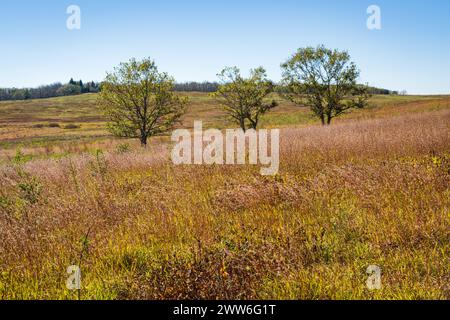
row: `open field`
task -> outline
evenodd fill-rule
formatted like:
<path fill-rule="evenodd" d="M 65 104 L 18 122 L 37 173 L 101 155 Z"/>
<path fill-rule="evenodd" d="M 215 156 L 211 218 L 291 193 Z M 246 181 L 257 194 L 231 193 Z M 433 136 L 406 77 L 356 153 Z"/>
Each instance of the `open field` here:
<path fill-rule="evenodd" d="M 153 138 L 147 150 L 141 150 L 134 141 L 129 151 L 119 153 L 116 146 L 124 141 L 112 138 L 104 129 L 104 120 L 95 106 L 96 95 L 81 96 L 22 102 L 0 102 L 0 299 L 78 299 L 77 292 L 66 290 L 67 266 L 81 265 L 83 290 L 79 293 L 81 299 L 442 299 L 450 299 L 450 109 L 448 96 L 374 96 L 368 109 L 351 112 L 327 127 L 320 127 L 309 111 L 280 100 L 280 106 L 263 118 L 262 127 L 281 127 L 280 172 L 274 178 L 259 175 L 259 166 L 175 166 L 170 163 L 167 137 Z M 183 124 L 189 128 L 194 120 L 203 120 L 207 125 L 222 128 L 235 126 L 226 121 L 216 102 L 204 94 L 194 92 Z M 366 267 L 377 264 L 382 270 L 382 290 L 369 291 L 366 286 Z M 70 123 L 80 126 L 76 129 L 64 129 Z M 58 123 L 60 127 L 49 128 L 48 123 Z"/>
<path fill-rule="evenodd" d="M 0 161 L 6 157 L 13 157 L 18 147 L 30 154 L 38 155 L 42 154 L 46 156 L 53 155 L 57 156 L 72 153 L 94 151 L 98 148 L 108 148 L 120 142 L 112 137 L 105 129 L 105 120 L 96 104 L 97 94 L 86 94 L 82 95 L 37 100 L 0 102 Z M 386 96 L 381 95 L 372 97 L 367 109 L 354 111 L 335 121 L 342 121 L 354 119 L 365 119 L 394 116 L 409 113 L 423 112 L 450 108 L 450 96 Z M 227 120 L 217 102 L 206 93 L 184 93 L 190 100 L 187 113 L 183 119 L 183 127 L 192 127 L 194 120 L 202 120 L 206 127 L 224 128 L 236 126 Z M 319 122 L 307 108 L 300 108 L 285 100 L 275 96 L 280 105 L 262 118 L 261 125 L 266 128 L 275 127 L 300 127 Z M 76 128 L 65 128 L 69 125 L 75 125 Z"/>

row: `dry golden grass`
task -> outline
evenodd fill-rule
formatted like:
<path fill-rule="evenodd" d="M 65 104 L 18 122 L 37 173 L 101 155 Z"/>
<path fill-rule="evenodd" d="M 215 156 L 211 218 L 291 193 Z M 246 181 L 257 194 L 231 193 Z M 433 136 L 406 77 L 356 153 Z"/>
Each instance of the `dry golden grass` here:
<path fill-rule="evenodd" d="M 449 299 L 450 194 L 449 189 L 450 109 L 436 111 L 365 120 L 343 120 L 330 127 L 312 126 L 282 129 L 280 173 L 273 177 L 259 176 L 259 166 L 173 166 L 170 162 L 167 144 L 159 143 L 144 151 L 114 152 L 76 155 L 60 159 L 45 159 L 5 164 L 0 167 L 0 299 L 76 299 L 78 294 L 65 288 L 67 266 L 77 264 L 82 268 L 82 299 L 325 299 Z M 373 264 L 382 267 L 382 290 L 370 291 L 366 288 L 366 267 Z"/>
<path fill-rule="evenodd" d="M 105 125 L 105 120 L 96 104 L 97 94 L 87 94 L 83 95 L 22 101 L 0 101 L 0 161 L 14 156 L 17 149 L 21 148 L 24 153 L 38 157 L 59 156 L 76 153 L 93 151 L 97 148 L 108 149 L 120 143 L 107 132 Z M 380 118 L 409 113 L 424 112 L 433 110 L 448 109 L 450 98 L 446 96 L 392 96 L 375 96 L 371 99 L 369 108 L 352 112 L 335 121 L 339 122 L 360 119 Z M 224 128 L 236 126 L 227 120 L 226 116 L 216 100 L 204 93 L 180 93 L 189 97 L 189 103 L 187 112 L 183 119 L 183 127 L 192 127 L 194 120 L 202 120 L 205 127 Z M 261 127 L 297 127 L 319 123 L 309 109 L 298 107 L 274 94 L 275 99 L 279 102 L 279 106 L 261 118 Z M 75 125 L 80 128 L 67 129 L 67 125 Z"/>

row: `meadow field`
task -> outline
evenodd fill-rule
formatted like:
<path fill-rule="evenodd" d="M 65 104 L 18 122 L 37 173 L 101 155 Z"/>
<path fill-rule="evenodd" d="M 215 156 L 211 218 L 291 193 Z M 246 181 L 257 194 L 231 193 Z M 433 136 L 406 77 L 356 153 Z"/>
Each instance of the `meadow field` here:
<path fill-rule="evenodd" d="M 450 96 L 373 96 L 367 108 L 353 111 L 339 118 L 330 126 L 322 126 L 307 108 L 297 107 L 277 96 L 279 106 L 262 117 L 261 128 L 281 128 L 280 170 L 277 176 L 260 176 L 259 166 L 243 165 L 229 166 L 176 166 L 170 161 L 170 136 L 153 137 L 145 150 L 136 141 L 113 138 L 105 129 L 105 120 L 96 106 L 96 94 L 85 95 L 36 100 L 0 102 L 0 299 L 450 299 Z M 222 129 L 237 127 L 227 120 L 216 101 L 205 93 L 181 93 L 191 98 L 181 126 L 191 128 L 194 120 L 203 120 L 205 126 Z M 67 268 L 71 265 L 81 266 L 82 290 L 73 292 L 66 288 Z M 381 290 L 369 290 L 366 285 L 368 265 L 381 266 Z"/>
<path fill-rule="evenodd" d="M 22 101 L 0 101 L 0 162 L 7 157 L 13 157 L 18 149 L 25 151 L 29 155 L 58 156 L 73 153 L 94 151 L 102 147 L 107 149 L 118 143 L 107 131 L 105 126 L 106 120 L 96 104 L 98 98 L 96 94 L 82 94 L 84 95 Z M 417 113 L 429 111 L 436 111 L 450 108 L 450 96 L 398 96 L 376 95 L 370 100 L 368 108 L 364 110 L 355 110 L 337 120 L 342 121 L 353 119 L 365 119 L 397 116 L 406 113 Z M 180 94 L 189 97 L 190 101 L 187 112 L 182 120 L 182 127 L 192 128 L 194 120 L 202 120 L 205 127 L 224 128 L 236 128 L 235 124 L 229 121 L 216 100 L 206 93 L 196 92 Z M 306 108 L 300 108 L 274 94 L 275 99 L 279 103 L 278 107 L 263 117 L 261 125 L 266 128 L 300 127 L 319 123 L 313 114 Z M 125 143 L 136 144 L 134 140 L 130 140 Z"/>

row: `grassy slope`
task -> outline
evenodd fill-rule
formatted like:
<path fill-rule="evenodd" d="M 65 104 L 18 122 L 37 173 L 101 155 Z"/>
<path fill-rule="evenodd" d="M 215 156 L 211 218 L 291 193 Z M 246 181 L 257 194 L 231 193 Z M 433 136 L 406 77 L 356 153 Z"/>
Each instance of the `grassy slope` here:
<path fill-rule="evenodd" d="M 85 94 L 85 95 L 25 101 L 0 102 L 0 158 L 6 154 L 11 155 L 17 147 L 35 149 L 40 146 L 41 150 L 30 150 L 30 153 L 60 153 L 71 152 L 83 145 L 82 152 L 93 148 L 90 144 L 97 146 L 108 145 L 114 140 L 105 129 L 104 118 L 96 105 L 97 94 Z M 359 111 L 354 111 L 341 119 L 357 119 L 397 115 L 404 113 L 419 112 L 449 108 L 450 97 L 442 96 L 373 96 L 368 109 Z M 184 118 L 183 126 L 192 127 L 194 120 L 202 120 L 205 126 L 223 128 L 236 126 L 227 120 L 217 102 L 206 94 L 202 93 L 189 93 L 190 103 L 187 113 Z M 280 105 L 276 109 L 265 115 L 261 121 L 262 127 L 273 127 L 300 126 L 318 122 L 308 109 L 297 107 L 282 99 L 276 97 Z M 77 129 L 63 129 L 66 124 L 75 124 L 81 127 Z M 48 123 L 58 123 L 61 128 L 49 128 Z"/>
<path fill-rule="evenodd" d="M 46 129 L 44 136 L 55 137 L 55 145 L 74 131 L 113 151 L 95 155 L 77 155 L 57 161 L 49 159 L 0 166 L 0 298 L 52 298 L 75 299 L 77 294 L 64 288 L 68 265 L 79 264 L 82 251 L 83 298 L 111 299 L 118 298 L 184 298 L 237 299 L 241 298 L 298 299 L 363 298 L 405 299 L 432 298 L 449 299 L 449 180 L 449 110 L 447 97 L 374 97 L 371 108 L 349 114 L 330 127 L 316 126 L 308 111 L 284 104 L 264 119 L 263 126 L 282 126 L 280 172 L 277 177 L 262 177 L 255 166 L 191 166 L 177 167 L 170 164 L 167 150 L 155 141 L 150 149 L 117 154 L 111 144 L 102 145 L 84 126 L 102 123 L 91 107 L 81 116 L 61 100 L 66 117 L 58 118 L 46 101 L 31 101 L 23 113 L 4 112 L 0 119 L 7 116 L 18 121 L 3 121 L 9 130 L 2 137 L 3 142 L 12 134 L 9 127 L 26 130 L 17 139 L 22 142 L 31 141 L 26 132 L 32 124 L 49 120 L 72 121 L 83 124 L 80 130 Z M 186 120 L 205 119 L 210 125 L 225 126 L 216 105 L 204 94 L 195 94 Z M 382 269 L 382 290 L 370 291 L 365 287 L 367 265 L 378 264 Z M 84 98 L 86 103 L 93 103 L 95 96 L 67 97 L 75 107 Z M 73 152 L 83 151 L 82 142 L 77 141 Z M 11 108 L 10 103 L 2 103 L 0 109 Z M 64 144 L 59 151 L 69 150 Z"/>

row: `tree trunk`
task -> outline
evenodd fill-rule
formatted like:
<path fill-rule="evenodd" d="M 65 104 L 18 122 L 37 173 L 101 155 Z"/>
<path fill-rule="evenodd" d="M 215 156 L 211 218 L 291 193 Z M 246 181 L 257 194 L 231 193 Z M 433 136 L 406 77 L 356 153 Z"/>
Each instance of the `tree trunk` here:
<path fill-rule="evenodd" d="M 147 145 L 147 137 L 146 135 L 142 135 L 140 139 L 141 143 L 141 146 L 145 148 Z"/>
<path fill-rule="evenodd" d="M 327 125 L 330 125 L 332 118 L 333 117 L 329 116 L 327 118 Z"/>
<path fill-rule="evenodd" d="M 323 114 L 321 115 L 320 116 L 320 117 L 322 125 L 325 125 L 325 118 Z"/>
<path fill-rule="evenodd" d="M 240 126 L 243 130 L 245 133 L 246 129 L 245 124 L 245 119 L 241 119 L 240 122 Z"/>

